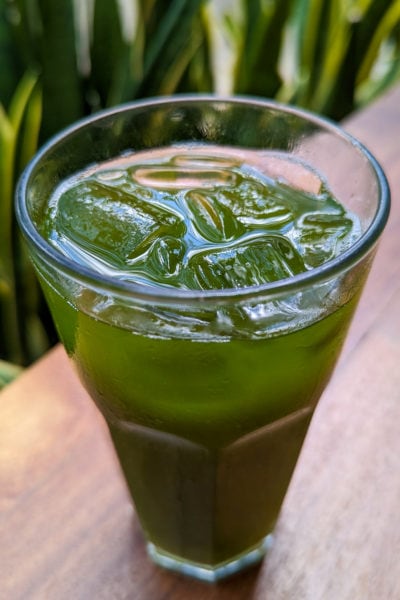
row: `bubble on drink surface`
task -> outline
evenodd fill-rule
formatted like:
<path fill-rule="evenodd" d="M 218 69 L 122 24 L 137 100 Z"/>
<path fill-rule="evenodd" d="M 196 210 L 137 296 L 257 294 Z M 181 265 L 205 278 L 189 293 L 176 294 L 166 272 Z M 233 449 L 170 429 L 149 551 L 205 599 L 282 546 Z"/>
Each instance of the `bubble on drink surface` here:
<path fill-rule="evenodd" d="M 234 243 L 195 252 L 189 259 L 183 277 L 190 288 L 206 290 L 215 289 L 240 288 L 259 285 L 285 278 L 298 274 L 306 270 L 303 260 L 298 252 L 291 242 L 282 235 L 275 234 L 265 235 L 247 236 Z"/>
<path fill-rule="evenodd" d="M 159 204 L 156 197 L 149 203 L 149 191 L 145 190 L 141 198 L 141 190 L 137 189 L 134 197 L 124 191 L 92 180 L 79 182 L 63 192 L 58 201 L 56 211 L 52 211 L 52 220 L 53 242 L 62 247 L 64 239 L 69 242 L 63 246 L 67 254 L 71 242 L 81 249 L 88 253 L 88 263 L 94 256 L 110 265 L 121 268 L 130 264 L 148 250 L 156 238 L 168 234 L 178 238 L 184 233 L 185 225 L 181 215 Z"/>

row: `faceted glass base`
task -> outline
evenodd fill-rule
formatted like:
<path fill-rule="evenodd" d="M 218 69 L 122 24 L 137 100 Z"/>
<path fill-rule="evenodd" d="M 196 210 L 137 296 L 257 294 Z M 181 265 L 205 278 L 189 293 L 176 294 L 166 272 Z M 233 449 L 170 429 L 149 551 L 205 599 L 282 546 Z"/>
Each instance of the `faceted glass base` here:
<path fill-rule="evenodd" d="M 231 560 L 212 566 L 199 563 L 189 562 L 164 552 L 150 542 L 147 545 L 147 550 L 149 555 L 155 563 L 162 567 L 206 582 L 213 583 L 233 575 L 261 561 L 265 554 L 272 544 L 272 534 L 268 534 L 258 545 L 253 547 L 245 552 L 232 558 Z"/>

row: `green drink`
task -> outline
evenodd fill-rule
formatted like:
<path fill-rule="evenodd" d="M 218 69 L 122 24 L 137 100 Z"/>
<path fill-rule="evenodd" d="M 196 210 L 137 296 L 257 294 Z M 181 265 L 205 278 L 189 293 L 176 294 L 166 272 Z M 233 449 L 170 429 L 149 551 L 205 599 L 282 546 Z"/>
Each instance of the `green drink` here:
<path fill-rule="evenodd" d="M 218 565 L 258 545 L 273 528 L 317 400 L 328 379 L 341 346 L 354 306 L 354 301 L 317 323 L 299 331 L 265 340 L 233 340 L 228 343 L 146 338 L 89 317 L 66 303 L 50 288 L 47 297 L 63 340 L 76 363 L 83 382 L 107 419 L 114 442 L 143 527 L 148 537 L 161 551 L 205 565 Z"/>
<path fill-rule="evenodd" d="M 259 104 L 182 101 L 178 111 L 167 101 L 149 108 L 150 117 L 142 107 L 123 114 L 92 126 L 97 142 L 101 123 L 103 139 L 92 160 L 85 158 L 82 146 L 90 124 L 72 133 L 66 147 L 57 142 L 31 178 L 29 204 L 38 238 L 48 254 L 31 251 L 61 339 L 91 396 L 105 416 L 153 558 L 161 565 L 212 581 L 236 571 L 261 558 L 269 541 L 314 409 L 334 367 L 370 263 L 375 233 L 370 221 L 377 217 L 376 203 L 369 203 L 370 216 L 335 199 L 327 173 L 320 175 L 313 163 L 296 154 L 285 136 L 318 144 L 320 123 L 300 127 L 306 116 L 287 114 L 286 132 L 278 144 L 253 143 L 261 133 L 257 130 L 245 141 L 243 132 L 226 139 L 235 111 L 258 114 L 258 127 L 270 130 L 278 124 L 264 121 L 269 110 L 275 120 L 277 108 Z M 360 253 L 355 251 L 368 228 L 370 239 Z M 222 130 L 210 134 L 203 119 Z M 383 177 L 375 163 L 370 175 Z M 380 229 L 386 217 L 386 208 L 381 208 Z M 354 185 L 343 197 L 354 197 Z M 79 147 L 79 159 L 70 160 Z"/>

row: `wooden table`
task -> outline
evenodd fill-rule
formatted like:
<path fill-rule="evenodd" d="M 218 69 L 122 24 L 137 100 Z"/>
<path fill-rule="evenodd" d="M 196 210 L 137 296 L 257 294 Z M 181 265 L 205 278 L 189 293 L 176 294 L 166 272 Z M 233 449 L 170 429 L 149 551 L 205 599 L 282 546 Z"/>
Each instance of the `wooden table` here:
<path fill-rule="evenodd" d="M 262 565 L 217 586 L 196 582 L 159 569 L 147 559 L 140 529 L 122 480 L 105 425 L 73 373 L 63 351 L 59 346 L 26 372 L 0 395 L 0 600 L 117 600 L 240 600 L 400 600 L 400 88 L 394 89 L 366 110 L 348 120 L 345 126 L 369 147 L 386 170 L 393 192 L 393 211 L 340 364 L 317 410 L 276 530 L 275 543 Z"/>

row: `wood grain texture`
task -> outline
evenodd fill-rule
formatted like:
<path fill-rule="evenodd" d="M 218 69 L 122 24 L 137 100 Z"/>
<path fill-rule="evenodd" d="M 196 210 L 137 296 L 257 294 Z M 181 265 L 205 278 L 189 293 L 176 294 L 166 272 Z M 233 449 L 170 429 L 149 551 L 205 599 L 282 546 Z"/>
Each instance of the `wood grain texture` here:
<path fill-rule="evenodd" d="M 400 599 L 400 164 L 400 91 L 397 87 L 371 107 L 348 120 L 344 126 L 361 139 L 379 159 L 387 173 L 393 192 L 393 211 L 339 366 L 319 405 L 279 519 L 273 548 L 260 566 L 213 587 L 157 569 L 147 558 L 140 529 L 129 499 L 105 425 L 73 373 L 63 350 L 57 347 L 0 394 L 0 600 L 386 600 Z"/>

